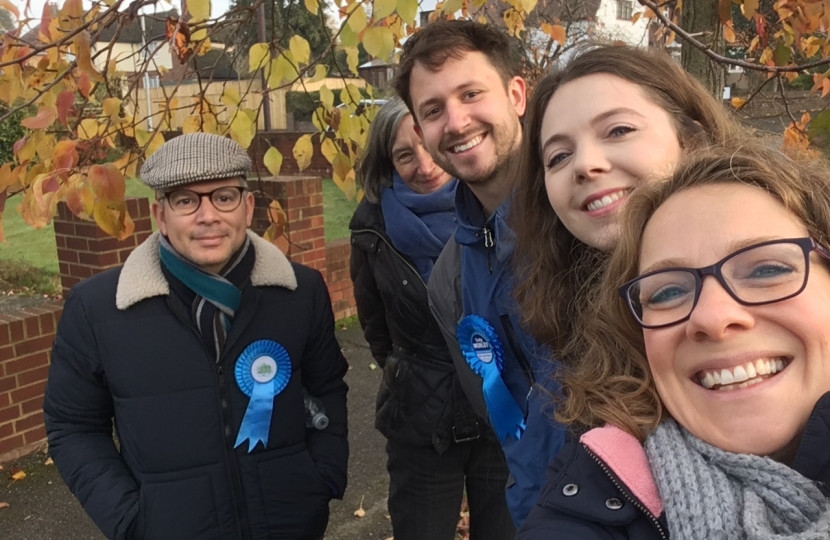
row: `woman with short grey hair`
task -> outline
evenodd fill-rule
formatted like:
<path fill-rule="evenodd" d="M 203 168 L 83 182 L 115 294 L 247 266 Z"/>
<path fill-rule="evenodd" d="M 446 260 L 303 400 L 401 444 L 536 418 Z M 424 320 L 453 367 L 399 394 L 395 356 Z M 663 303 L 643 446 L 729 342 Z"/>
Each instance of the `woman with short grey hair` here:
<path fill-rule="evenodd" d="M 414 129 L 413 119 L 403 102 L 396 98 L 385 104 L 375 118 L 369 132 L 366 148 L 357 166 L 357 179 L 365 194 L 350 223 L 352 248 L 351 271 L 360 322 L 372 354 L 384 372 L 376 403 L 376 426 L 387 439 L 387 466 L 390 476 L 389 508 L 395 540 L 454 540 L 465 486 L 470 510 L 470 538 L 474 540 L 508 540 L 516 535 L 505 501 L 504 490 L 508 473 L 498 444 L 484 421 L 478 418 L 458 385 L 452 360 L 444 339 L 429 310 L 426 284 L 435 261 L 455 229 L 454 204 L 456 181 L 433 162 Z"/>

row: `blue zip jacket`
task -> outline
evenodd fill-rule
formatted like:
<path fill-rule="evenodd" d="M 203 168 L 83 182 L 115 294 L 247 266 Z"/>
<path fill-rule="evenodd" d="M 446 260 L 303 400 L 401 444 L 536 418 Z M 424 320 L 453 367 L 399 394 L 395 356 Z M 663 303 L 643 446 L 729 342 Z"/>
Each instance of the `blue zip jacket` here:
<path fill-rule="evenodd" d="M 466 185 L 460 183 L 456 195 L 458 226 L 454 240 L 448 244 L 435 266 L 429 285 L 430 305 L 449 344 L 462 386 L 479 414 L 489 419 L 482 392 L 482 378 L 472 371 L 460 351 L 455 333 L 458 322 L 467 315 L 477 315 L 485 319 L 494 329 L 503 347 L 504 361 L 502 380 L 525 415 L 526 429 L 520 439 L 509 436 L 501 443 L 511 475 L 506 494 L 509 509 L 516 525 L 520 526 L 537 500 L 544 483 L 546 464 L 556 456 L 564 444 L 566 430 L 552 419 L 552 394 L 558 392 L 558 387 L 551 376 L 556 366 L 549 352 L 520 328 L 516 304 L 512 296 L 511 258 L 516 237 L 504 221 L 509 204 L 506 200 L 488 220 L 484 215 L 479 202 Z"/>

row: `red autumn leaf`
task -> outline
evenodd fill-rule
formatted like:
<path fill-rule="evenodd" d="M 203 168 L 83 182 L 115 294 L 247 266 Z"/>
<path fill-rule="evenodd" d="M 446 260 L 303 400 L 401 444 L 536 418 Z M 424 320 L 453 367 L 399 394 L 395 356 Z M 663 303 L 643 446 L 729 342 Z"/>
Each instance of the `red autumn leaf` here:
<path fill-rule="evenodd" d="M 56 103 L 58 114 L 58 121 L 64 125 L 67 125 L 67 116 L 73 105 L 74 104 L 75 96 L 74 92 L 68 90 L 64 90 L 57 96 Z"/>
<path fill-rule="evenodd" d="M 173 49 L 180 63 L 185 64 L 193 53 L 193 46 L 191 42 L 191 34 L 190 29 L 186 22 L 172 17 L 167 17 L 165 27 L 165 35 L 167 40 Z"/>
<path fill-rule="evenodd" d="M 125 195 L 125 180 L 120 170 L 113 163 L 109 163 L 104 165 L 94 165 L 89 169 L 88 176 L 88 180 L 93 192 L 99 200 L 107 202 L 123 202 Z"/>
<path fill-rule="evenodd" d="M 78 90 L 84 97 L 88 98 L 90 94 L 92 86 L 91 81 L 89 77 L 86 72 L 82 72 L 78 79 Z"/>
<path fill-rule="evenodd" d="M 26 118 L 20 122 L 22 126 L 34 130 L 47 128 L 53 124 L 57 117 L 57 110 L 55 107 L 47 106 L 41 106 L 35 116 Z"/>
<path fill-rule="evenodd" d="M 765 18 L 759 13 L 755 13 L 754 20 L 756 28 L 756 33 L 758 36 L 763 47 L 767 47 L 768 43 L 767 22 Z"/>

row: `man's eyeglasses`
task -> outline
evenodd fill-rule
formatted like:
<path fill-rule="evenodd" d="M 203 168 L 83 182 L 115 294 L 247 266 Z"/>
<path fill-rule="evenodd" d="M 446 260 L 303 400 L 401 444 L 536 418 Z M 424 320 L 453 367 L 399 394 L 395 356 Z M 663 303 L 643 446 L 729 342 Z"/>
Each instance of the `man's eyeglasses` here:
<path fill-rule="evenodd" d="M 653 271 L 638 277 L 624 284 L 619 291 L 637 322 L 643 328 L 651 329 L 667 327 L 688 320 L 699 299 L 704 276 L 712 275 L 736 302 L 746 306 L 769 304 L 795 297 L 805 289 L 809 275 L 810 253 L 814 250 L 826 259 L 830 259 L 830 252 L 811 238 L 797 238 L 766 241 L 738 250 L 713 265 L 701 268 L 670 268 Z"/>
<path fill-rule="evenodd" d="M 207 193 L 200 193 L 186 189 L 175 190 L 165 194 L 163 198 L 167 200 L 170 207 L 175 214 L 182 216 L 193 214 L 199 209 L 203 198 L 208 197 L 213 205 L 219 212 L 231 212 L 238 208 L 242 200 L 242 195 L 247 188 L 240 186 L 224 186 Z"/>

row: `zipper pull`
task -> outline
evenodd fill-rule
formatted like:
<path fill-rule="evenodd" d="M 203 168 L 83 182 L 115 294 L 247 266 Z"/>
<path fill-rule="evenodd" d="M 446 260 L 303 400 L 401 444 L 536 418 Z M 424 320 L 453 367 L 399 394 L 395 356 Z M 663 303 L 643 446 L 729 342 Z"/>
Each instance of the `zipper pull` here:
<path fill-rule="evenodd" d="M 485 243 L 485 248 L 492 248 L 495 244 L 492 232 L 489 227 L 484 227 L 482 232 L 483 232 Z"/>

